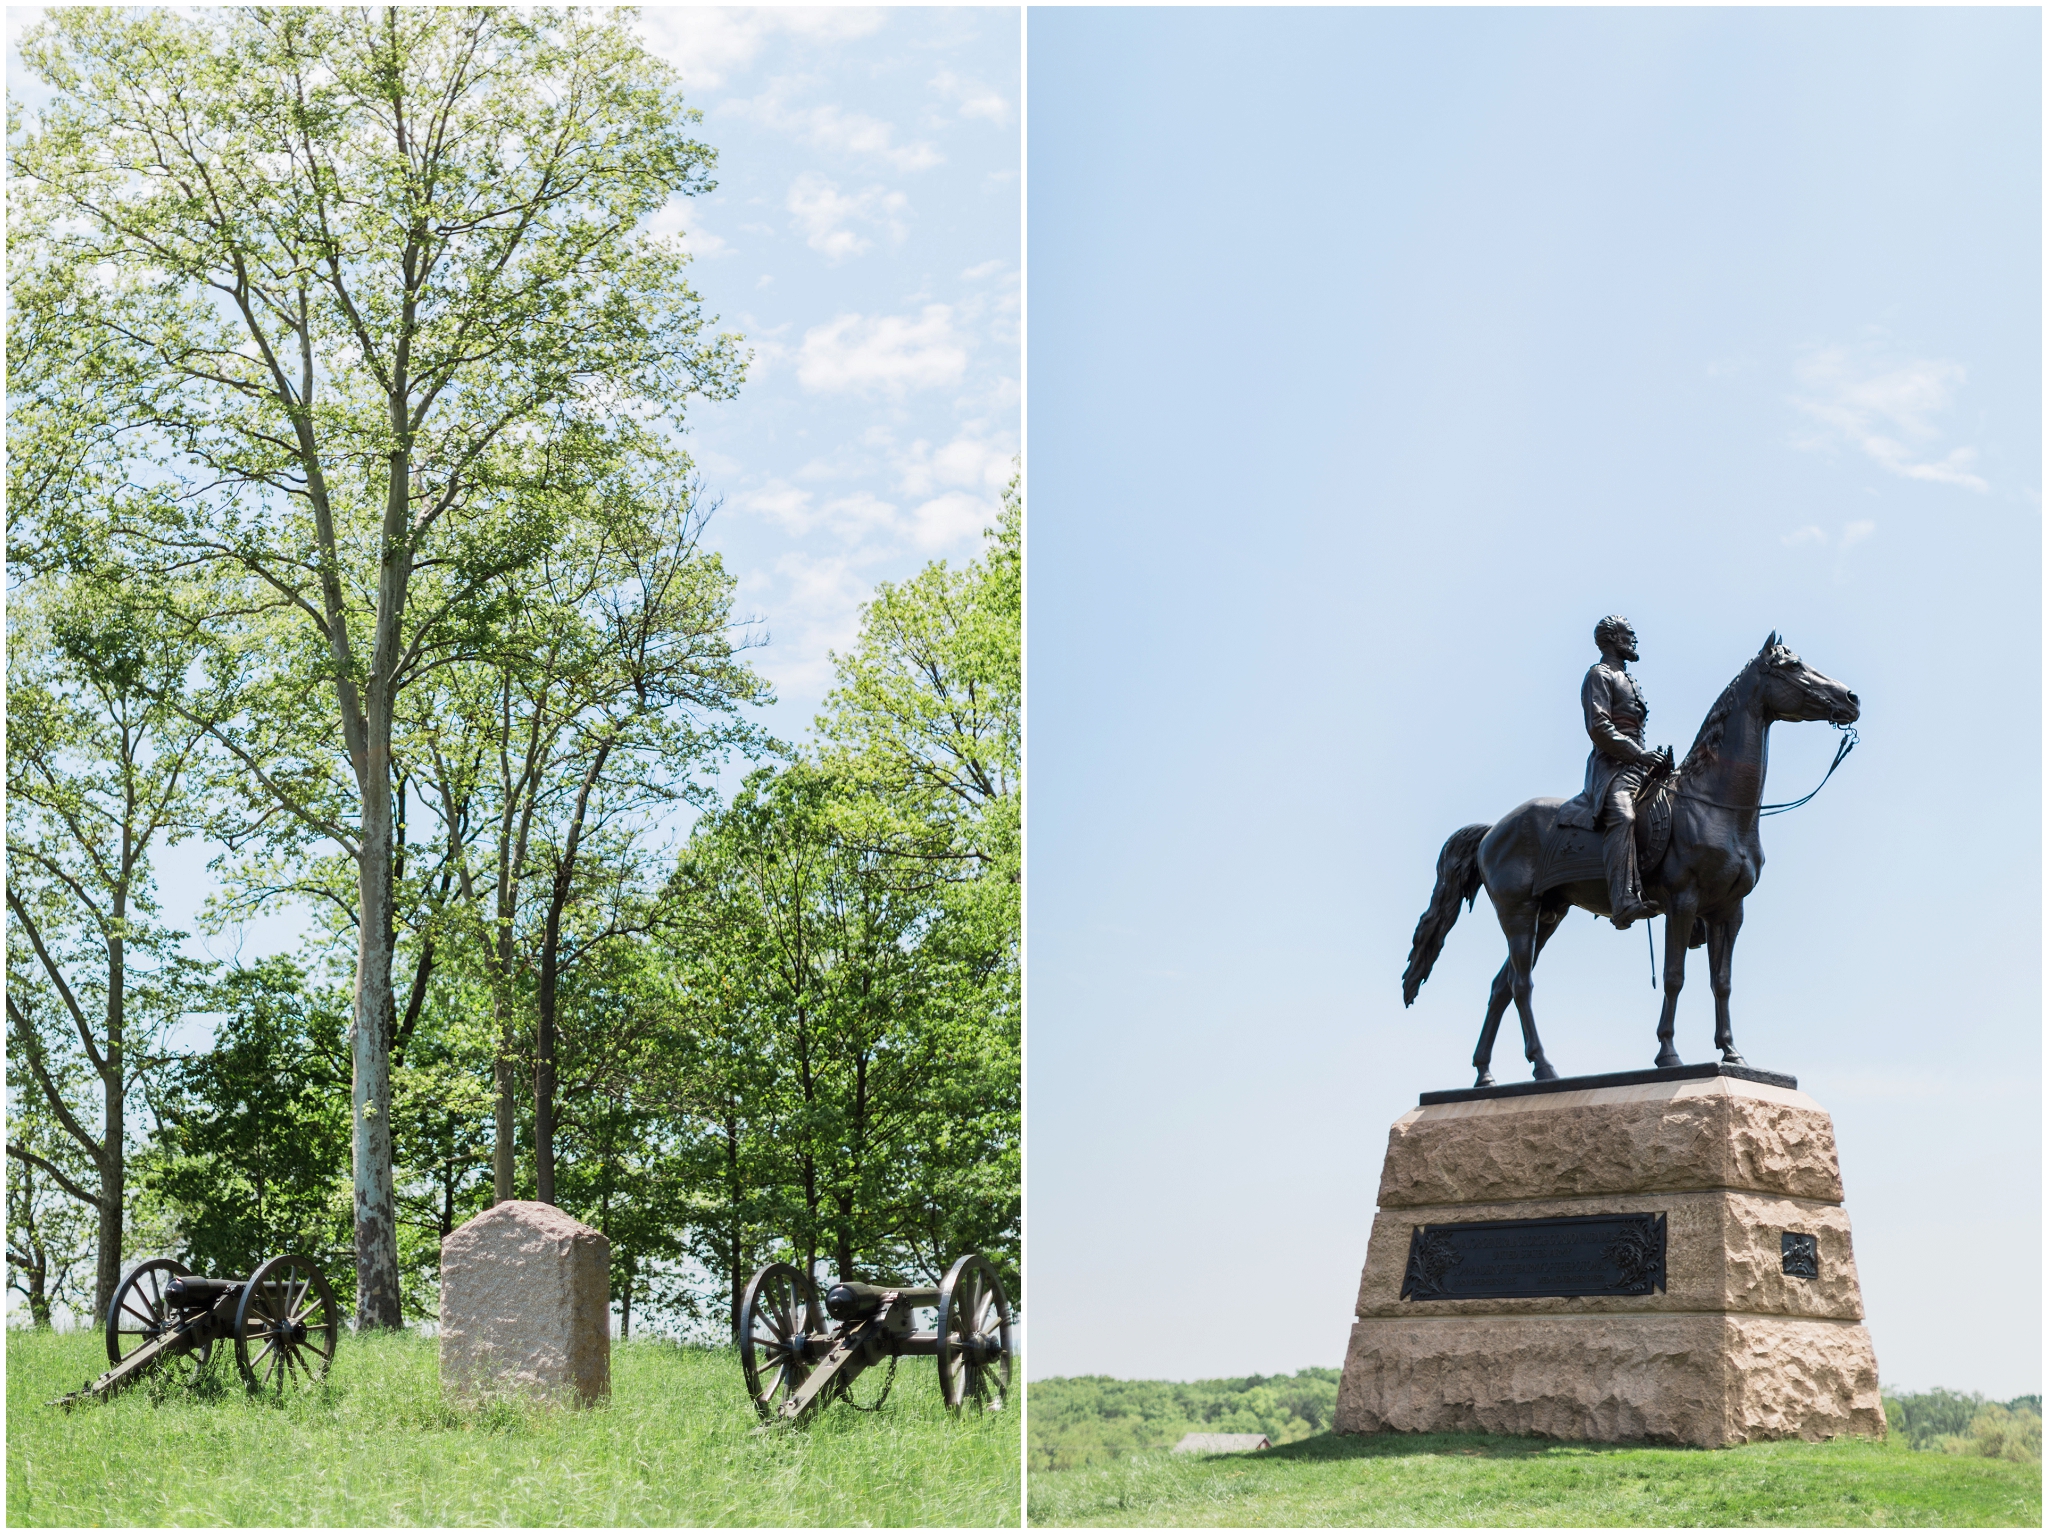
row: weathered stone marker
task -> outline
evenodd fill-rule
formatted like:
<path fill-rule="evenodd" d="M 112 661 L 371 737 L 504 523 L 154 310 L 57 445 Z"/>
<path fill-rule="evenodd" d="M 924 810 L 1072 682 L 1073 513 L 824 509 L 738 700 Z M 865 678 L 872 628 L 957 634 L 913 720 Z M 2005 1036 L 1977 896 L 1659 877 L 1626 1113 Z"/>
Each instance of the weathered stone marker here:
<path fill-rule="evenodd" d="M 581 1403 L 609 1395 L 609 1245 L 606 1236 L 545 1203 L 507 1200 L 475 1217 L 442 1240 L 440 1370 L 444 1394 L 466 1397 L 509 1391 Z"/>
<path fill-rule="evenodd" d="M 1337 1408 L 1337 1432 L 1484 1432 L 1601 1441 L 1645 1440 L 1719 1447 L 1759 1439 L 1885 1434 L 1874 1354 L 1866 1331 L 1830 1116 L 1787 1078 L 1711 1065 L 1576 1081 L 1432 1094 L 1393 1125 Z"/>

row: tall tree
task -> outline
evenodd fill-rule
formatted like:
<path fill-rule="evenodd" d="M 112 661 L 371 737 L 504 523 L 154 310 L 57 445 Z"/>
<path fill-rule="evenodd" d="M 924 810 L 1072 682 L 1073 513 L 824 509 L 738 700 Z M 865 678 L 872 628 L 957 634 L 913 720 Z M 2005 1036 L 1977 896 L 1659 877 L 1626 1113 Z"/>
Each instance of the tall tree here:
<path fill-rule="evenodd" d="M 925 1027 L 944 1041 L 943 1068 L 933 1070 L 908 1150 L 921 1167 L 916 1214 L 905 1219 L 927 1261 L 944 1261 L 946 1251 L 984 1249 L 1013 1281 L 1019 1276 L 1021 1157 L 1022 502 L 1014 478 L 981 557 L 958 570 L 936 561 L 907 581 L 882 584 L 865 610 L 856 647 L 836 659 L 837 682 L 819 722 L 823 760 L 850 785 L 836 820 L 842 835 L 906 877 L 926 879 L 933 911 L 920 931 Z"/>
<path fill-rule="evenodd" d="M 730 394 L 741 373 L 735 338 L 709 336 L 679 248 L 639 228 L 673 194 L 706 191 L 714 153 L 692 138 L 671 70 L 645 53 L 616 13 L 549 9 L 284 7 L 184 12 L 59 8 L 20 40 L 21 57 L 54 97 L 10 151 L 14 314 L 47 343 L 13 384 L 26 400 L 16 422 L 63 440 L 69 399 L 141 438 L 164 493 L 140 498 L 125 534 L 167 566 L 209 564 L 218 586 L 216 673 L 243 705 L 211 734 L 280 811 L 357 864 L 357 966 L 349 1037 L 357 1323 L 400 1324 L 388 1048 L 393 1035 L 394 724 L 405 687 L 475 645 L 494 620 L 490 583 L 551 545 L 558 495 L 587 485 L 697 396 Z"/>
<path fill-rule="evenodd" d="M 155 1035 L 181 1012 L 193 966 L 177 953 L 180 936 L 158 925 L 151 858 L 165 843 L 196 831 L 201 815 L 191 779 L 209 715 L 207 702 L 188 688 L 192 654 L 141 599 L 120 568 L 100 565 L 17 588 L 9 611 L 7 781 L 7 1007 L 11 1065 L 19 1063 L 48 1123 L 67 1137 L 92 1171 L 87 1183 L 17 1136 L 9 1139 L 8 1155 L 95 1210 L 98 1224 L 95 1306 L 103 1314 L 119 1282 L 127 1195 L 128 1109 Z"/>
<path fill-rule="evenodd" d="M 449 671 L 407 736 L 421 781 L 432 786 L 443 825 L 472 824 L 478 835 L 451 840 L 457 884 L 476 927 L 478 955 L 493 984 L 501 1025 L 494 1194 L 513 1197 L 512 1126 L 516 1021 L 529 1007 L 533 1026 L 535 1181 L 539 1199 L 554 1202 L 557 1052 L 562 978 L 582 954 L 627 932 L 616 920 L 576 921 L 575 903 L 585 901 L 585 916 L 605 903 L 585 897 L 618 884 L 632 853 L 652 814 L 681 799 L 705 803 L 714 786 L 702 776 L 735 749 L 756 750 L 761 733 L 737 712 L 768 695 L 763 682 L 739 656 L 750 640 L 731 619 L 732 578 L 699 543 L 705 516 L 691 488 L 651 483 L 653 464 L 609 482 L 588 501 L 546 560 L 502 580 L 509 619 L 493 652 Z"/>
<path fill-rule="evenodd" d="M 97 1169 L 51 1111 L 23 1050 L 11 1050 L 7 1063 L 9 1140 L 35 1158 L 16 1158 L 6 1179 L 8 1285 L 21 1295 L 35 1327 L 50 1327 L 55 1306 L 63 1305 L 75 1313 L 86 1313 L 93 1299 L 98 1205 L 78 1196 L 92 1190 Z M 82 1075 L 75 1057 L 68 1075 Z M 87 1087 L 87 1082 L 65 1083 L 67 1096 L 72 1086 Z"/>

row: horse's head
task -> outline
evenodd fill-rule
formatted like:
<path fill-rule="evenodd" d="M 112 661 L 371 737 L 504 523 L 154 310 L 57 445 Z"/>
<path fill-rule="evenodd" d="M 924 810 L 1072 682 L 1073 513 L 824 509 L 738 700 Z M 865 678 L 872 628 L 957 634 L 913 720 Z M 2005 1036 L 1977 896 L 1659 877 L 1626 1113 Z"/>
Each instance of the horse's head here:
<path fill-rule="evenodd" d="M 1860 716 L 1860 703 L 1854 691 L 1806 664 L 1783 643 L 1775 631 L 1766 640 L 1758 657 L 1765 717 L 1781 721 L 1824 721 L 1840 725 L 1853 724 Z"/>

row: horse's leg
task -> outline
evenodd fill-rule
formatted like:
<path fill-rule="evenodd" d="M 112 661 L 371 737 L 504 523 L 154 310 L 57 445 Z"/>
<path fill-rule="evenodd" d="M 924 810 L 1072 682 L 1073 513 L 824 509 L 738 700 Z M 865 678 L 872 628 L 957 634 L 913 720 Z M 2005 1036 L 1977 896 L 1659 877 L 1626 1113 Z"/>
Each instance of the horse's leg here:
<path fill-rule="evenodd" d="M 1524 1036 L 1525 1058 L 1534 1064 L 1534 1080 L 1553 1080 L 1558 1075 L 1545 1056 L 1535 1026 L 1531 1004 L 1533 963 L 1542 941 L 1556 924 L 1555 918 L 1545 923 L 1543 909 L 1535 899 L 1499 911 L 1509 948 L 1510 987 Z"/>
<path fill-rule="evenodd" d="M 1487 1013 L 1473 1063 L 1478 1075 L 1475 1086 L 1484 1087 L 1496 1084 L 1490 1070 L 1490 1060 L 1500 1023 L 1512 998 L 1513 963 L 1511 959 L 1505 962 L 1492 983 Z M 1546 905 L 1539 912 L 1535 950 L 1531 958 L 1532 967 L 1542 948 L 1568 911 L 1569 906 L 1561 905 L 1553 909 Z"/>
<path fill-rule="evenodd" d="M 1664 967 L 1664 997 L 1657 1032 L 1660 1047 L 1654 1063 L 1659 1069 L 1684 1064 L 1674 1045 L 1676 1006 L 1683 986 L 1687 947 L 1685 939 L 1690 936 L 1697 913 L 1697 897 L 1689 892 L 1673 896 L 1667 905 L 1665 962 Z"/>
<path fill-rule="evenodd" d="M 1742 910 L 1739 903 L 1727 920 L 1710 923 L 1708 931 L 1708 944 L 1711 984 L 1715 1000 L 1716 1016 L 1715 1045 L 1721 1050 L 1723 1063 L 1742 1065 L 1747 1063 L 1733 1044 L 1729 1005 L 1732 983 L 1732 951 L 1743 920 Z"/>
<path fill-rule="evenodd" d="M 1505 962 L 1492 983 L 1486 1015 L 1473 1060 L 1477 1076 L 1474 1087 L 1487 1087 L 1496 1084 L 1490 1069 L 1490 1060 L 1500 1023 L 1511 998 L 1513 965 L 1511 960 Z"/>

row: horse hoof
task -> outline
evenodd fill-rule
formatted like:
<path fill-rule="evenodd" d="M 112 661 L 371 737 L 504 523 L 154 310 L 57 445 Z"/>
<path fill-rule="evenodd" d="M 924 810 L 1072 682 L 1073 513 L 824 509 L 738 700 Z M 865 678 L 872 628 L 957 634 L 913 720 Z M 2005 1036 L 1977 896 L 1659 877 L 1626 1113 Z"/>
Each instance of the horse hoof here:
<path fill-rule="evenodd" d="M 1748 1062 L 1740 1053 L 1731 1046 L 1723 1050 L 1722 1063 L 1739 1066 L 1747 1066 Z"/>
<path fill-rule="evenodd" d="M 1558 1074 L 1546 1059 L 1539 1058 L 1535 1063 L 1533 1080 L 1542 1081 L 1548 1081 L 1558 1079 Z"/>
<path fill-rule="evenodd" d="M 1654 1062 L 1655 1068 L 1664 1069 L 1682 1066 L 1684 1062 L 1674 1049 L 1666 1049 L 1658 1054 Z"/>

